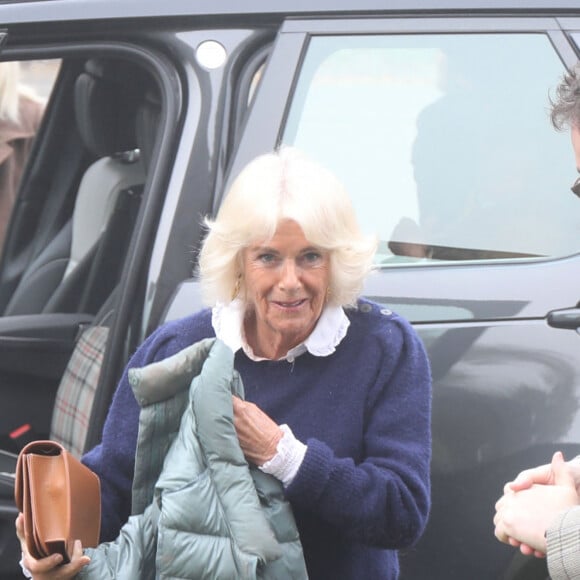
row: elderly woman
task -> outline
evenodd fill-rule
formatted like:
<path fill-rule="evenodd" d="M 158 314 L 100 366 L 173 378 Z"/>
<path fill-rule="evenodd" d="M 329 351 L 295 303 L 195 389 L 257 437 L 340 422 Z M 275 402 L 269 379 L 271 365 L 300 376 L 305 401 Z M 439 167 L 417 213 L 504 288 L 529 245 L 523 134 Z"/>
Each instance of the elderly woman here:
<path fill-rule="evenodd" d="M 430 370 L 423 346 L 410 324 L 392 312 L 358 296 L 371 264 L 377 241 L 362 236 L 346 191 L 332 174 L 290 147 L 256 158 L 237 176 L 214 221 L 206 220 L 209 231 L 200 255 L 200 278 L 206 298 L 214 307 L 162 326 L 147 339 L 130 360 L 128 368 L 144 366 L 166 358 L 208 337 L 216 336 L 234 352 L 234 365 L 244 384 L 245 400 L 233 396 L 233 424 L 246 461 L 278 479 L 293 510 L 310 579 L 397 579 L 399 572 L 397 550 L 415 544 L 425 527 L 430 505 Z M 84 462 L 100 476 L 102 487 L 102 540 L 114 539 L 129 516 L 139 411 L 126 371 L 114 398 L 103 432 L 102 443 L 84 457 Z M 55 578 L 59 555 L 35 561 L 24 551 L 24 565 L 39 578 Z M 71 563 L 60 567 L 60 577 L 70 577 L 88 561 L 78 545 Z"/>

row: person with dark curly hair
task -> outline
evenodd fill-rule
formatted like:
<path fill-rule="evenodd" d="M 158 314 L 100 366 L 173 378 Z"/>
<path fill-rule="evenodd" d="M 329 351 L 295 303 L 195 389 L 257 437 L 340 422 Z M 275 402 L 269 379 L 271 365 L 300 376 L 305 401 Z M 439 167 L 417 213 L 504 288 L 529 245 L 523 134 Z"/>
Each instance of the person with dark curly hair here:
<path fill-rule="evenodd" d="M 494 518 L 495 534 L 500 541 L 519 548 L 523 554 L 546 558 L 551 580 L 580 578 L 580 456 L 565 463 L 563 453 L 557 450 L 550 463 L 523 471 L 513 480 L 505 484 L 502 496 L 495 505 L 496 513 Z M 556 89 L 555 99 L 551 99 L 550 121 L 557 130 L 570 130 L 577 170 L 580 174 L 580 62 L 570 72 L 566 73 Z M 571 187 L 573 193 L 580 197 L 580 176 Z"/>

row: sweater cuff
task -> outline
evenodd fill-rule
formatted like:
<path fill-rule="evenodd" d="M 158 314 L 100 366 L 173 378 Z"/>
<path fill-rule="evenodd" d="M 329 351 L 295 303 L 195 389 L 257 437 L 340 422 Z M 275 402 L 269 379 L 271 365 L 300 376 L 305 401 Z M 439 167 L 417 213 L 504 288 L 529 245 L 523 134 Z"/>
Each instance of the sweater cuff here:
<path fill-rule="evenodd" d="M 331 450 L 323 443 L 316 439 L 309 439 L 307 442 L 307 449 L 299 471 L 293 481 L 286 490 L 287 497 L 295 502 L 302 507 L 309 508 L 318 505 L 321 497 L 329 482 L 332 469 L 332 463 L 334 456 Z"/>
<path fill-rule="evenodd" d="M 554 578 L 568 578 L 577 577 L 580 570 L 580 553 L 578 546 L 580 539 L 580 506 L 559 513 L 546 531 L 547 553 L 547 560 L 550 576 Z"/>
<path fill-rule="evenodd" d="M 306 452 L 307 446 L 295 438 L 290 428 L 285 423 L 279 427 L 283 431 L 283 435 L 278 443 L 276 455 L 258 468 L 268 474 L 272 475 L 281 481 L 285 487 L 292 482 L 302 463 Z"/>

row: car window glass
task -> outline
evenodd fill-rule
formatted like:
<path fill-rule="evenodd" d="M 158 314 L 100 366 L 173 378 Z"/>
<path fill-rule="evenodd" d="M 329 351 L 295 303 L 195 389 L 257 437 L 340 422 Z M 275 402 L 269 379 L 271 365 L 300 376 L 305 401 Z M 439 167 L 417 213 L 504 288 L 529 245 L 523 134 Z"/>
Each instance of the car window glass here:
<path fill-rule="evenodd" d="M 20 63 L 21 75 L 21 80 L 24 85 L 31 87 L 38 96 L 45 101 L 47 101 L 51 93 L 58 73 L 60 69 L 61 63 L 61 59 L 48 59 L 44 60 L 37 60 L 23 61 Z"/>
<path fill-rule="evenodd" d="M 10 61 L 0 62 L 0 248 L 3 242 L 13 206 L 17 195 L 20 182 L 37 132 L 43 117 L 46 104 L 51 92 L 60 64 L 59 60 L 36 60 L 32 61 Z"/>
<path fill-rule="evenodd" d="M 568 190 L 574 179 L 574 161 L 567 134 L 555 132 L 549 121 L 549 95 L 565 69 L 545 34 L 435 34 L 423 35 L 324 36 L 312 38 L 302 66 L 282 140 L 299 147 L 334 170 L 349 189 L 365 231 L 379 233 L 380 244 L 376 262 L 384 266 L 414 263 L 514 259 L 527 260 L 576 253 L 580 247 L 578 201 Z"/>

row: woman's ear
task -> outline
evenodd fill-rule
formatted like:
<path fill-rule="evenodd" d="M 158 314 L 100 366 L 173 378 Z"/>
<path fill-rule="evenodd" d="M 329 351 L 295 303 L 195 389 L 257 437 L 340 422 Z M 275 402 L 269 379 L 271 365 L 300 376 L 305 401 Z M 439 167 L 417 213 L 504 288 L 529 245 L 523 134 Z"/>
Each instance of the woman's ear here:
<path fill-rule="evenodd" d="M 232 301 L 239 295 L 241 287 L 242 279 L 242 275 L 241 273 L 237 276 L 236 280 L 232 293 L 231 299 Z"/>

